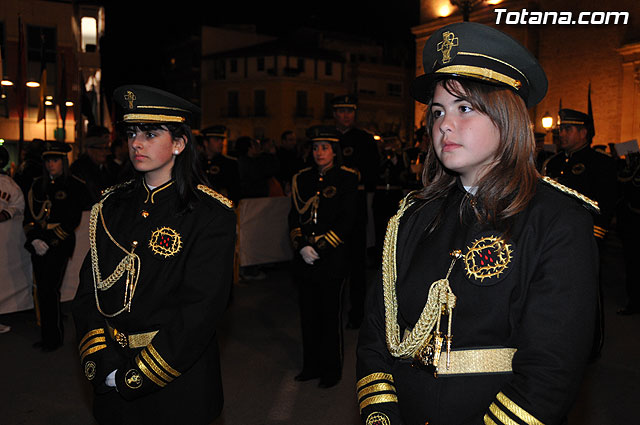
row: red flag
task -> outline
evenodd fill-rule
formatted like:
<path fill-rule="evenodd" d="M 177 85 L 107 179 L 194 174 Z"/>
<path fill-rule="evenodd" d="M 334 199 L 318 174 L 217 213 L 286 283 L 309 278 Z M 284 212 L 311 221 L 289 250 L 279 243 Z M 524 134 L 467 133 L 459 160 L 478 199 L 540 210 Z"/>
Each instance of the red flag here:
<path fill-rule="evenodd" d="M 45 34 L 41 33 L 41 62 L 40 85 L 39 103 L 37 123 L 46 118 L 45 114 L 46 112 L 45 100 L 47 85 L 47 73 L 45 51 L 45 40 L 44 35 Z"/>

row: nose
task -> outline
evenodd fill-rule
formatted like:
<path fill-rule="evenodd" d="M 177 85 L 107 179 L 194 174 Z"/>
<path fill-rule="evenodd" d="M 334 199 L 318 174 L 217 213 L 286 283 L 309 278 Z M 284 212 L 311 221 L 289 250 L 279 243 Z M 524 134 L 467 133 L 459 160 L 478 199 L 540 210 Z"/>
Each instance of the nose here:
<path fill-rule="evenodd" d="M 449 115 L 451 114 L 445 114 L 440 120 L 438 125 L 439 127 L 439 131 L 443 134 L 445 134 L 445 132 L 451 132 L 453 129 L 455 124 L 453 118 Z"/>
<path fill-rule="evenodd" d="M 141 135 L 140 133 L 136 133 L 135 135 L 129 138 L 129 142 L 132 149 L 134 150 L 138 150 L 142 147 L 141 140 Z"/>

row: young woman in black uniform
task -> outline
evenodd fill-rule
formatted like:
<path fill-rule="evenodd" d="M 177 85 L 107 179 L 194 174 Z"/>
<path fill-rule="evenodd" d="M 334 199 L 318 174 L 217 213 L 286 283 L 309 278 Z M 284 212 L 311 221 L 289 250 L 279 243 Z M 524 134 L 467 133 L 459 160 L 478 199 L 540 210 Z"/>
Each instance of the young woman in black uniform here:
<path fill-rule="evenodd" d="M 546 75 L 534 57 L 516 41 L 492 27 L 466 22 L 448 25 L 435 32 L 425 45 L 423 55 L 425 74 L 415 81 L 411 91 L 417 100 L 428 104 L 429 147 L 423 175 L 424 187 L 408 195 L 387 227 L 381 281 L 371 291 L 357 349 L 357 390 L 362 419 L 368 424 L 426 424 L 435 425 L 490 424 L 562 424 L 575 398 L 591 347 L 597 290 L 597 254 L 589 208 L 598 208 L 591 200 L 536 173 L 534 158 L 535 145 L 527 109 L 542 100 L 547 90 Z"/>
<path fill-rule="evenodd" d="M 130 159 L 136 172 L 135 179 L 106 191 L 90 213 L 90 249 L 80 273 L 80 283 L 74 303 L 74 313 L 83 373 L 95 388 L 94 415 L 100 424 L 210 424 L 221 412 L 223 400 L 216 326 L 227 305 L 232 279 L 236 219 L 229 200 L 205 186 L 197 160 L 197 153 L 190 127 L 198 108 L 184 100 L 164 91 L 144 86 L 124 86 L 115 90 L 114 99 L 124 110 L 119 129 L 126 134 Z"/>

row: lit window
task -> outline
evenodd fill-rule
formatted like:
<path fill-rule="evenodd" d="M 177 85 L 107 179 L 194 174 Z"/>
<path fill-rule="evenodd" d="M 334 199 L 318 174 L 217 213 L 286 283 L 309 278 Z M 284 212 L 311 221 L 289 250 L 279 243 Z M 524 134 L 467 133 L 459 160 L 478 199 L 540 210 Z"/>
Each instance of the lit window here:
<path fill-rule="evenodd" d="M 97 44 L 97 22 L 95 18 L 91 17 L 83 17 L 81 20 L 82 42 L 83 51 L 95 52 Z"/>

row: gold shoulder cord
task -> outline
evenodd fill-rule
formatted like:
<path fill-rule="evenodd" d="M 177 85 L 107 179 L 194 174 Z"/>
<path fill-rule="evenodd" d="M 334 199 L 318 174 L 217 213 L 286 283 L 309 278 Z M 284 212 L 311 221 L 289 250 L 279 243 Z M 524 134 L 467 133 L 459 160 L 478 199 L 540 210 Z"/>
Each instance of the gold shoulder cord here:
<path fill-rule="evenodd" d="M 51 202 L 48 198 L 43 202 L 42 207 L 37 215 L 34 210 L 33 197 L 33 190 L 31 189 L 28 193 L 28 205 L 32 216 L 35 222 L 40 222 L 48 218 L 51 210 Z"/>
<path fill-rule="evenodd" d="M 90 215 L 89 230 L 90 250 L 94 283 L 94 289 L 96 305 L 99 312 L 106 317 L 114 317 L 125 311 L 130 311 L 133 297 L 139 276 L 140 270 L 140 258 L 134 252 L 137 245 L 136 241 L 133 242 L 130 252 L 123 248 L 111 235 L 106 226 L 102 212 L 102 203 L 110 196 L 110 192 L 99 202 L 93 206 Z M 96 240 L 97 220 L 100 215 L 101 222 L 106 234 L 115 245 L 126 254 L 114 270 L 107 278 L 103 280 L 100 273 Z M 98 290 L 105 291 L 112 287 L 122 276 L 125 272 L 127 273 L 124 298 L 124 305 L 122 309 L 112 314 L 107 314 L 101 309 L 98 296 Z"/>
<path fill-rule="evenodd" d="M 315 195 L 305 201 L 300 197 L 297 182 L 297 175 L 295 175 L 293 179 L 292 186 L 292 198 L 296 209 L 301 216 L 305 213 L 311 208 L 312 213 L 310 215 L 309 219 L 300 224 L 305 224 L 311 221 L 314 215 L 315 210 L 316 212 L 319 205 L 319 196 Z"/>
<path fill-rule="evenodd" d="M 429 291 L 427 300 L 419 319 L 411 332 L 407 332 L 401 341 L 400 328 L 397 320 L 398 310 L 396 287 L 397 273 L 396 250 L 398 229 L 400 220 L 404 213 L 412 204 L 409 193 L 401 203 L 398 213 L 390 219 L 384 241 L 382 265 L 383 277 L 383 288 L 385 309 L 386 341 L 389 351 L 394 357 L 405 358 L 414 358 L 421 363 L 437 366 L 443 341 L 446 341 L 448 355 L 451 345 L 451 327 L 452 311 L 455 306 L 456 298 L 449 285 L 448 278 L 457 259 L 462 257 L 460 250 L 452 253 L 453 258 L 445 278 L 432 283 Z M 445 314 L 449 315 L 448 331 L 444 338 L 440 332 L 440 317 Z"/>

